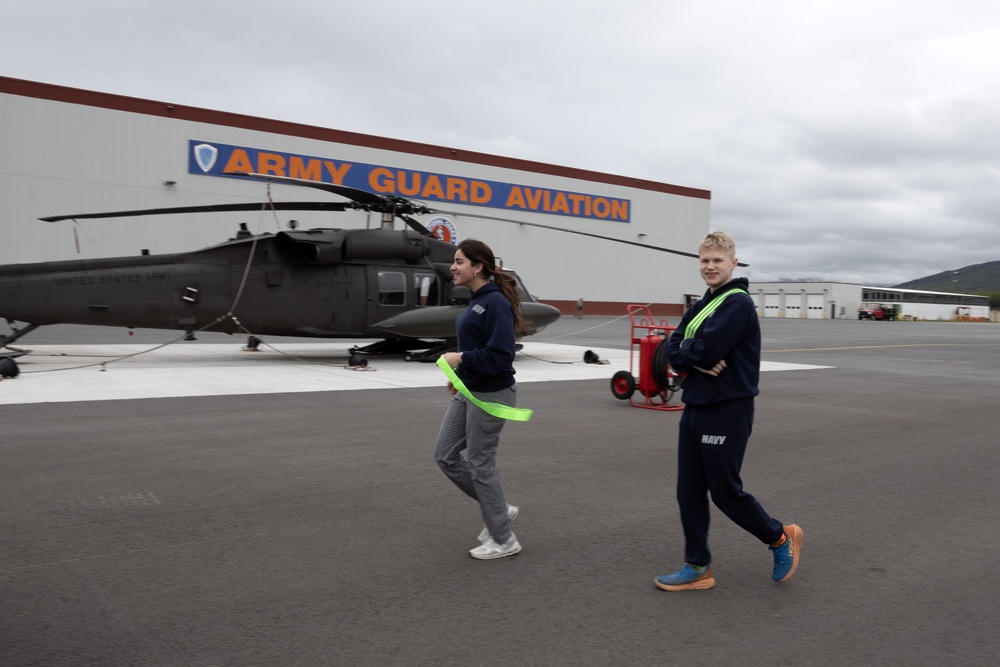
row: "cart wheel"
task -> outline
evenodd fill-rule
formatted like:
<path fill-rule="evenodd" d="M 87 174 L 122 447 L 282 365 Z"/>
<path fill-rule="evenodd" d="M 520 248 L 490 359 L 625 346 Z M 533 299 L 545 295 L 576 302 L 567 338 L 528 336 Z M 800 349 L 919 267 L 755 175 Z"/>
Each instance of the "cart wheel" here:
<path fill-rule="evenodd" d="M 621 400 L 628 400 L 633 394 L 635 390 L 635 379 L 629 371 L 622 370 L 615 373 L 611 380 L 611 390 L 614 396 Z"/>

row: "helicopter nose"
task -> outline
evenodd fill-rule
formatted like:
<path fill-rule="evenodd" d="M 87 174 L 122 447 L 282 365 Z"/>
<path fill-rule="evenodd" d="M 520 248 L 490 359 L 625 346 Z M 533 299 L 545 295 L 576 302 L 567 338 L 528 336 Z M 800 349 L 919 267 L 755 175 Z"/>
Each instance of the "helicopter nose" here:
<path fill-rule="evenodd" d="M 537 302 L 522 302 L 521 306 L 523 314 L 528 321 L 532 333 L 537 333 L 556 321 L 561 317 L 560 311 L 553 306 Z"/>

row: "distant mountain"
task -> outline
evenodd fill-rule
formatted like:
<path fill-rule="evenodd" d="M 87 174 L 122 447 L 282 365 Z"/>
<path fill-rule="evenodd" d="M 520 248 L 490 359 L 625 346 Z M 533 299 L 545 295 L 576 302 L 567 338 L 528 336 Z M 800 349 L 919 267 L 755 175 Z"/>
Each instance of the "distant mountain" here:
<path fill-rule="evenodd" d="M 901 288 L 958 293 L 989 292 L 995 292 L 1000 291 L 1000 260 L 981 264 L 971 265 L 961 269 L 945 271 L 940 273 L 906 282 L 895 286 Z"/>

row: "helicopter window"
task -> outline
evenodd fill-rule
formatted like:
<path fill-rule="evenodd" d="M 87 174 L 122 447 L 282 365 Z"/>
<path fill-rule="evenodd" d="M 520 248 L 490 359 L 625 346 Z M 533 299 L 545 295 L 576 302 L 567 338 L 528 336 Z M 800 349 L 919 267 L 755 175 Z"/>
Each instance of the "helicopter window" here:
<path fill-rule="evenodd" d="M 520 277 L 516 274 L 512 272 L 508 272 L 508 275 L 511 275 L 515 280 L 516 286 L 519 293 L 521 297 L 522 301 L 530 301 L 534 298 L 529 294 L 521 281 Z"/>
<path fill-rule="evenodd" d="M 420 306 L 434 306 L 439 305 L 439 292 L 437 276 L 433 274 L 425 273 L 419 273 L 414 275 L 414 289 L 416 296 L 415 302 Z"/>
<path fill-rule="evenodd" d="M 379 296 L 379 301 L 380 305 L 404 305 L 406 301 L 405 294 L 406 287 L 404 274 L 399 272 L 391 272 L 385 271 L 378 274 Z"/>

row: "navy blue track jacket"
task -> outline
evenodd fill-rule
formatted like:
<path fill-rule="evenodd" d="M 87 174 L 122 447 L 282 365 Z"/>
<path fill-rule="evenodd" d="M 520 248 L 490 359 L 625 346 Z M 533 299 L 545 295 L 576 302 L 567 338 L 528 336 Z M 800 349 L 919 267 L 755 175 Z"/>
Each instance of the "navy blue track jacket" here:
<path fill-rule="evenodd" d="M 676 371 L 688 374 L 683 385 L 682 402 L 694 406 L 711 405 L 735 399 L 753 397 L 759 394 L 758 386 L 761 349 L 761 333 L 756 308 L 750 296 L 745 294 L 733 294 L 727 297 L 702 324 L 692 339 L 684 341 L 686 325 L 714 298 L 734 289 L 747 289 L 749 284 L 747 278 L 736 278 L 713 293 L 709 290 L 685 314 L 668 340 L 667 359 Z M 699 371 L 694 367 L 709 369 L 724 359 L 727 365 L 720 375 L 714 377 Z"/>
<path fill-rule="evenodd" d="M 496 391 L 510 387 L 515 383 L 513 362 L 516 344 L 513 308 L 501 289 L 495 282 L 489 282 L 473 294 L 469 305 L 456 320 L 457 348 L 462 354 L 462 364 L 456 372 L 470 390 L 485 392 Z"/>

